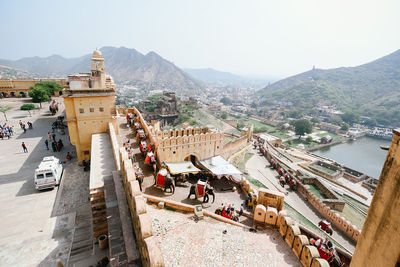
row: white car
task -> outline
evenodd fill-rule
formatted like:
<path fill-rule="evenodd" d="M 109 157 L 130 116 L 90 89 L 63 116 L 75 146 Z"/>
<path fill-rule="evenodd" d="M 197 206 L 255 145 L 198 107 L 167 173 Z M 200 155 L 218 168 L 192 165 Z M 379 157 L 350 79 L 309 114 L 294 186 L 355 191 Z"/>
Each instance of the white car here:
<path fill-rule="evenodd" d="M 60 184 L 61 179 L 63 171 L 63 167 L 59 159 L 53 156 L 47 156 L 49 157 L 44 157 L 42 161 L 39 165 L 35 170 L 34 179 L 35 188 L 38 190 L 49 188 L 53 188 Z"/>

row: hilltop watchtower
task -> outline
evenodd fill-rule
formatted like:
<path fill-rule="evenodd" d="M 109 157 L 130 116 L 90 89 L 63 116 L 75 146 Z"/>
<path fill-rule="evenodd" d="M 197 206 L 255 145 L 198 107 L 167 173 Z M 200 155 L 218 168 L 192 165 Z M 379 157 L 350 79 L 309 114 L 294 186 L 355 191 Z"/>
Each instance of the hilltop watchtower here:
<path fill-rule="evenodd" d="M 101 52 L 96 49 L 92 56 L 91 73 L 80 73 L 68 76 L 69 89 L 64 89 L 64 101 L 70 137 L 70 142 L 76 147 L 77 155 L 79 161 L 90 159 L 91 139 L 92 134 L 103 133 L 107 131 L 109 122 L 114 123 L 114 129 L 117 129 L 115 116 L 116 112 L 115 105 L 116 87 L 111 76 L 106 74 L 104 59 Z"/>

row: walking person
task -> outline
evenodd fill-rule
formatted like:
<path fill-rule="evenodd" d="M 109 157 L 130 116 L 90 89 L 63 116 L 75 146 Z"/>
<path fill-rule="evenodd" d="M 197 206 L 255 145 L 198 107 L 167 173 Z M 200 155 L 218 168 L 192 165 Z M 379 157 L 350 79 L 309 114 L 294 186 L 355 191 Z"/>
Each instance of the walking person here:
<path fill-rule="evenodd" d="M 48 146 L 49 143 L 47 139 L 45 141 L 46 149 L 49 150 L 49 144 Z"/>
<path fill-rule="evenodd" d="M 22 142 L 22 146 L 24 153 L 28 153 L 28 150 L 24 142 Z"/>
<path fill-rule="evenodd" d="M 52 139 L 52 137 L 49 131 L 48 134 L 48 141 L 51 141 Z"/>
<path fill-rule="evenodd" d="M 22 128 L 24 131 L 25 134 L 26 132 L 26 125 L 24 124 L 22 124 Z"/>
<path fill-rule="evenodd" d="M 56 134 L 55 133 L 51 133 L 53 134 L 51 135 L 54 142 L 56 142 Z"/>
<path fill-rule="evenodd" d="M 52 148 L 53 152 L 57 152 L 57 147 L 55 142 L 53 140 L 52 144 Z"/>

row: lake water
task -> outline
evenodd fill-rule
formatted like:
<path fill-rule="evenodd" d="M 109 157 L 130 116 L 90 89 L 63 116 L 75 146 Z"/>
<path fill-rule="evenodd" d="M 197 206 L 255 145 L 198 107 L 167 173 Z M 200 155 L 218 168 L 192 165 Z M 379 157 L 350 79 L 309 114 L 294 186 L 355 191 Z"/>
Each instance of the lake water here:
<path fill-rule="evenodd" d="M 334 160 L 348 167 L 356 170 L 378 179 L 380 175 L 388 151 L 380 149 L 380 146 L 390 146 L 391 141 L 369 137 L 365 136 L 357 139 L 358 140 L 322 148 L 311 152 L 312 153 Z"/>

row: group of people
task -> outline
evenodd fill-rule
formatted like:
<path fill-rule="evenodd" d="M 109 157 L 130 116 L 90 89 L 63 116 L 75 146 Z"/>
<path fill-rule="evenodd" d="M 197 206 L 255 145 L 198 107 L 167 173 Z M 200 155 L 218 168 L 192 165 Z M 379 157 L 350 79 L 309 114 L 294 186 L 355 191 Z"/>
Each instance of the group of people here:
<path fill-rule="evenodd" d="M 332 242 L 327 239 L 324 239 L 320 237 L 315 238 L 317 239 L 311 238 L 310 241 L 311 245 L 313 245 L 317 248 L 321 258 L 327 260 L 331 267 L 332 266 L 340 266 L 340 259 L 337 254 L 336 249 Z"/>
<path fill-rule="evenodd" d="M 26 125 L 23 121 L 22 123 L 22 120 L 19 120 L 19 124 L 21 128 L 24 132 L 25 134 L 26 132 Z M 33 124 L 31 122 L 27 122 L 28 127 L 29 129 L 33 129 Z"/>
<path fill-rule="evenodd" d="M 53 131 L 52 133 L 48 132 L 48 135 L 46 140 L 45 141 L 46 149 L 49 150 L 49 144 L 51 141 L 51 145 L 53 152 L 60 152 L 63 147 L 64 146 L 62 141 L 60 138 L 57 142 L 56 139 L 56 135 Z"/>
<path fill-rule="evenodd" d="M 241 206 L 239 213 L 236 210 L 234 204 L 229 204 L 227 205 L 223 203 L 221 203 L 221 206 L 214 212 L 217 214 L 229 219 L 231 219 L 235 221 L 237 221 L 240 215 L 241 216 L 243 213 L 243 203 Z"/>
<path fill-rule="evenodd" d="M 286 185 L 284 184 L 288 184 L 289 186 L 292 190 L 296 189 L 297 183 L 293 176 L 288 173 L 289 172 L 285 172 L 287 171 L 281 173 L 284 174 L 280 176 L 279 181 L 280 185 L 283 187 Z"/>
<path fill-rule="evenodd" d="M 13 134 L 14 134 L 13 127 L 14 126 L 10 126 L 6 123 L 1 126 L 0 124 L 0 137 L 3 141 L 4 139 L 5 138 L 10 139 Z"/>

